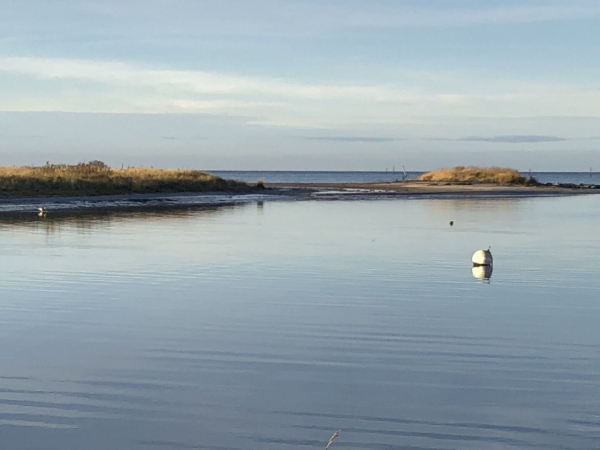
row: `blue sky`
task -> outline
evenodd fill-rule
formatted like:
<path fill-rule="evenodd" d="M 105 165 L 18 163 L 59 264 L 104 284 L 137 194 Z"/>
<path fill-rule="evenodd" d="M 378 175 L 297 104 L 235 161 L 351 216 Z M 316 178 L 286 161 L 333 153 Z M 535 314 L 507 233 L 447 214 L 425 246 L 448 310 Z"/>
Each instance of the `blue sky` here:
<path fill-rule="evenodd" d="M 42 164 L 47 160 L 66 163 L 100 158 L 111 164 L 218 169 L 381 170 L 395 165 L 417 170 L 458 164 L 509 165 L 524 170 L 587 170 L 600 164 L 600 1 L 539 1 L 261 0 L 103 0 L 0 0 L 0 164 Z"/>

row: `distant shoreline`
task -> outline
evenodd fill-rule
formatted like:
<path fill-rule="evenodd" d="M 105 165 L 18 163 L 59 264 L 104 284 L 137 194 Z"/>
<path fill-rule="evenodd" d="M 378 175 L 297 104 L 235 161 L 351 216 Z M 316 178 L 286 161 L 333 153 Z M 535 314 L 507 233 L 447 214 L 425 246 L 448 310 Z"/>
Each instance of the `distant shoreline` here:
<path fill-rule="evenodd" d="M 286 183 L 380 183 L 401 181 L 404 176 L 406 181 L 413 181 L 426 172 L 407 171 L 405 175 L 401 172 L 367 171 L 207 171 L 210 173 L 223 178 L 239 180 L 253 185 L 259 180 L 269 183 L 281 184 Z M 532 177 L 542 184 L 549 183 L 600 184 L 600 173 L 594 171 L 590 176 L 590 172 L 520 172 L 524 178 Z"/>
<path fill-rule="evenodd" d="M 552 185 L 544 184 L 528 186 L 524 185 L 484 184 L 486 183 L 470 184 L 427 182 L 408 180 L 403 182 L 332 183 L 265 183 L 265 187 L 279 189 L 304 189 L 313 191 L 318 190 L 362 193 L 366 195 L 381 194 L 388 194 L 400 197 L 404 196 L 423 195 L 477 197 L 485 195 L 490 196 L 501 196 L 505 197 L 526 196 L 534 197 L 545 196 L 578 195 L 600 193 L 600 186 L 594 185 L 581 186 L 556 184 Z"/>

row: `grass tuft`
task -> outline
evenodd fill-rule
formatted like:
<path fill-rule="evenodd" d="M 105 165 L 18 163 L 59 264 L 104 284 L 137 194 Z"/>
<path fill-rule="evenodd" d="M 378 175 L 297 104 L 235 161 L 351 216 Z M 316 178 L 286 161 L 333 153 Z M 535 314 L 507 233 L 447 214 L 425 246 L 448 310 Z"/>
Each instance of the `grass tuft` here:
<path fill-rule="evenodd" d="M 15 196 L 58 195 L 100 195 L 142 193 L 171 193 L 221 191 L 251 191 L 252 187 L 240 181 L 228 180 L 197 170 L 179 169 L 158 169 L 144 167 L 113 169 L 99 160 L 75 165 L 53 164 L 48 163 L 41 167 L 0 167 L 0 195 Z"/>
<path fill-rule="evenodd" d="M 342 430 L 338 430 L 334 432 L 330 438 L 326 446 L 325 450 L 329 450 L 333 442 L 339 435 L 341 431 Z"/>
<path fill-rule="evenodd" d="M 517 170 L 509 168 L 492 167 L 488 168 L 459 166 L 452 168 L 443 168 L 431 171 L 421 175 L 417 180 L 421 181 L 445 182 L 461 184 L 483 183 L 498 184 L 536 184 L 536 181 L 532 178 L 523 177 Z"/>

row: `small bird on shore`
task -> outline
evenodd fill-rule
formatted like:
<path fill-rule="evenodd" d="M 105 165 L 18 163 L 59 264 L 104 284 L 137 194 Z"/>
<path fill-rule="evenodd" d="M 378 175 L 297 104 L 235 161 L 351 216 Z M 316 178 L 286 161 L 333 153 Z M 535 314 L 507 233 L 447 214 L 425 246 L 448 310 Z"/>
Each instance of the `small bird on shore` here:
<path fill-rule="evenodd" d="M 46 217 L 47 215 L 47 210 L 43 207 L 39 207 L 38 210 L 38 217 Z"/>

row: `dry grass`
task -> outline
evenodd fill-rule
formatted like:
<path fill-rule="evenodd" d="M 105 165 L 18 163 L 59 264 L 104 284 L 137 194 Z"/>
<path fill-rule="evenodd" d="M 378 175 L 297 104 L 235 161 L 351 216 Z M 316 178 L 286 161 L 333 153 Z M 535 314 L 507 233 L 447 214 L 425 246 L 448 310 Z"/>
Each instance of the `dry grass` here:
<path fill-rule="evenodd" d="M 139 168 L 113 169 L 99 161 L 74 165 L 56 165 L 48 163 L 41 167 L 0 167 L 0 195 L 16 196 L 39 195 L 97 195 L 139 193 L 167 193 L 221 191 L 248 191 L 254 188 L 245 183 L 220 178 L 198 170 Z"/>
<path fill-rule="evenodd" d="M 535 184 L 535 180 L 521 176 L 517 170 L 509 168 L 492 167 L 488 168 L 458 166 L 453 168 L 443 168 L 428 172 L 420 176 L 418 180 L 422 181 L 445 182 L 461 184 L 481 183 L 504 184 Z"/>
<path fill-rule="evenodd" d="M 325 450 L 329 450 L 333 442 L 339 435 L 341 431 L 342 430 L 338 430 L 334 432 L 330 438 L 326 446 Z"/>

